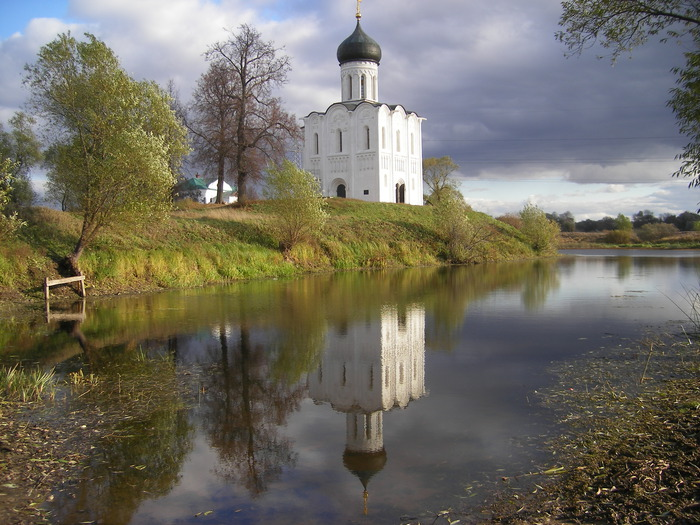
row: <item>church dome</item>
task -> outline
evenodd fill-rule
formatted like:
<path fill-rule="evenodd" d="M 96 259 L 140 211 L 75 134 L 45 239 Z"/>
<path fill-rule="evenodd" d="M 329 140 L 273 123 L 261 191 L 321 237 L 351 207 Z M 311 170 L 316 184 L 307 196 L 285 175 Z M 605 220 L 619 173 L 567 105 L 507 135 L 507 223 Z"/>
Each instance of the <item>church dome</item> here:
<path fill-rule="evenodd" d="M 378 43 L 370 37 L 362 30 L 359 19 L 358 19 L 356 27 L 353 33 L 340 44 L 337 50 L 337 59 L 341 65 L 347 62 L 354 61 L 370 61 L 379 63 L 382 55 L 381 49 Z"/>

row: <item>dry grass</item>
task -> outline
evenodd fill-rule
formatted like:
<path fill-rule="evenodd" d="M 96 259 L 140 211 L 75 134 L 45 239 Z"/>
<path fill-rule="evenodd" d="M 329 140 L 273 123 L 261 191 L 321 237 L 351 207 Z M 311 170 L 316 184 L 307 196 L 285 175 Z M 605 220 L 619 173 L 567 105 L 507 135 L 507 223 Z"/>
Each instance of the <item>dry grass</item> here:
<path fill-rule="evenodd" d="M 231 220 L 247 222 L 259 219 L 260 215 L 251 211 L 249 208 L 244 208 L 236 206 L 220 204 L 195 204 L 195 205 L 185 209 L 179 209 L 173 212 L 173 216 L 177 218 L 190 219 L 201 219 L 205 218 L 217 220 Z"/>

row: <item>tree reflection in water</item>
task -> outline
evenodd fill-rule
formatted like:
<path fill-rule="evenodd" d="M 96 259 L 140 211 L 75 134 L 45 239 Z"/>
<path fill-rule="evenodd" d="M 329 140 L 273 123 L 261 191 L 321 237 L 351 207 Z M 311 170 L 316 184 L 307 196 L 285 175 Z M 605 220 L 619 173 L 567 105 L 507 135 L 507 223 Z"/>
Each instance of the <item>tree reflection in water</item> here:
<path fill-rule="evenodd" d="M 244 322 L 238 329 L 237 340 L 229 342 L 234 329 L 223 325 L 219 328 L 219 354 L 207 376 L 206 394 L 202 403 L 202 425 L 210 443 L 220 456 L 220 463 L 217 473 L 226 479 L 246 487 L 252 496 L 257 496 L 266 491 L 269 483 L 277 478 L 285 467 L 294 466 L 296 457 L 289 439 L 280 436 L 278 430 L 289 414 L 297 409 L 305 393 L 305 388 L 271 380 L 269 355 L 262 344 L 251 345 L 249 328 Z"/>

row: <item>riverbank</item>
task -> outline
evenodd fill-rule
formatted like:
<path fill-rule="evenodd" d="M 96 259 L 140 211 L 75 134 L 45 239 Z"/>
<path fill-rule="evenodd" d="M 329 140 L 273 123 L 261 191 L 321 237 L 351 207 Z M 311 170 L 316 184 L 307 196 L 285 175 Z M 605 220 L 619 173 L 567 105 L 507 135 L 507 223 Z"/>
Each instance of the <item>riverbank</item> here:
<path fill-rule="evenodd" d="M 157 224 L 136 224 L 118 231 L 105 232 L 82 256 L 80 262 L 90 296 L 154 291 L 163 289 L 197 287 L 246 279 L 279 278 L 307 273 L 355 269 L 430 266 L 447 264 L 446 246 L 438 234 L 432 207 L 360 202 L 346 199 L 328 199 L 329 218 L 321 236 L 313 242 L 298 245 L 287 254 L 283 254 L 269 232 L 270 214 L 264 201 L 245 207 L 188 204 L 174 211 L 165 222 Z M 58 278 L 60 260 L 71 252 L 78 237 L 80 222 L 74 214 L 38 207 L 26 213 L 27 224 L 18 237 L 0 245 L 0 299 L 15 301 L 40 299 L 43 295 L 42 283 L 45 277 Z M 519 230 L 479 212 L 469 211 L 469 220 L 473 228 L 475 240 L 470 252 L 471 263 L 532 258 L 537 255 Z M 56 288 L 56 294 L 75 297 L 69 287 Z"/>
<path fill-rule="evenodd" d="M 548 444 L 553 460 L 539 471 L 504 477 L 502 494 L 496 502 L 489 502 L 486 509 L 489 522 L 519 524 L 542 523 L 687 524 L 700 522 L 700 343 L 694 336 L 665 334 L 653 335 L 624 347 L 599 349 L 582 358 L 580 362 L 566 362 L 551 369 L 558 379 L 558 386 L 538 394 L 538 400 L 558 414 L 564 432 Z"/>
<path fill-rule="evenodd" d="M 623 244 L 611 243 L 609 237 L 610 232 L 562 232 L 559 239 L 559 249 L 608 249 L 612 248 L 629 249 L 700 249 L 700 232 L 679 232 L 674 235 L 660 239 L 654 242 L 642 242 L 633 235 L 629 243 Z"/>

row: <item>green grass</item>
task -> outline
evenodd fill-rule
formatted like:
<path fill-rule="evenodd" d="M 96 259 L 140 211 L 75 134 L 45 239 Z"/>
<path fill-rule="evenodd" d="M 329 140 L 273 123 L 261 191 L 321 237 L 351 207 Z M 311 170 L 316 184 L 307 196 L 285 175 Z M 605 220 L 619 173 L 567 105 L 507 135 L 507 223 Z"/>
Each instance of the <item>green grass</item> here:
<path fill-rule="evenodd" d="M 95 243 L 86 249 L 80 261 L 91 294 L 194 287 L 243 279 L 278 278 L 319 271 L 435 265 L 446 264 L 444 243 L 436 232 L 432 207 L 363 202 L 346 199 L 327 199 L 329 218 L 320 237 L 311 243 L 298 245 L 289 253 L 282 255 L 276 240 L 265 226 L 269 218 L 269 204 L 262 200 L 244 208 L 232 206 L 190 206 L 173 211 L 167 220 L 158 224 L 138 224 L 103 232 Z M 58 264 L 73 248 L 78 236 L 81 220 L 73 214 L 42 208 L 35 208 L 25 215 L 28 223 L 15 241 L 0 247 L 0 294 L 17 293 L 33 297 L 40 296 L 42 278 L 58 276 Z M 470 223 L 489 231 L 489 242 L 474 249 L 473 262 L 529 258 L 535 255 L 518 230 L 479 212 L 469 212 Z"/>
<path fill-rule="evenodd" d="M 53 398 L 55 394 L 54 370 L 44 371 L 38 368 L 26 370 L 16 365 L 12 367 L 0 367 L 0 394 L 6 401 L 19 401 L 24 402 L 37 401 L 47 398 Z"/>

